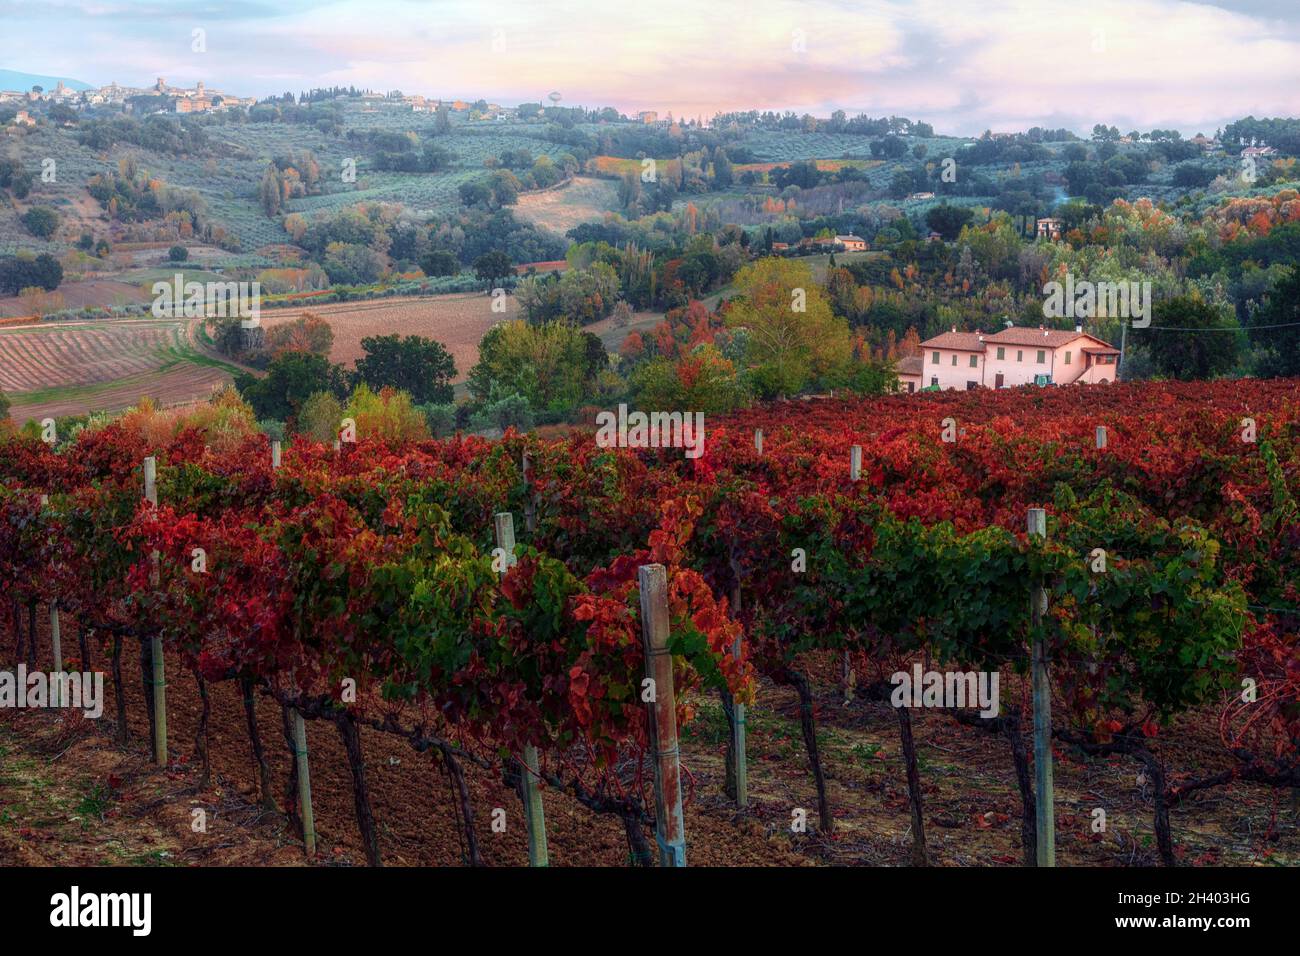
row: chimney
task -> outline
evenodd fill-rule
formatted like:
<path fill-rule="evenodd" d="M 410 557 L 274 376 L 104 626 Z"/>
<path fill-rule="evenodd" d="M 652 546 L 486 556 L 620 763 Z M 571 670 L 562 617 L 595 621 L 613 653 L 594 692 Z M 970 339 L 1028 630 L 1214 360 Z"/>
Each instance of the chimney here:
<path fill-rule="evenodd" d="M 1083 328 L 1082 324 L 1076 324 L 1075 329 L 1076 333 L 1083 333 Z"/>
<path fill-rule="evenodd" d="M 957 330 L 954 324 L 952 327 L 951 325 L 951 332 L 955 334 Z"/>

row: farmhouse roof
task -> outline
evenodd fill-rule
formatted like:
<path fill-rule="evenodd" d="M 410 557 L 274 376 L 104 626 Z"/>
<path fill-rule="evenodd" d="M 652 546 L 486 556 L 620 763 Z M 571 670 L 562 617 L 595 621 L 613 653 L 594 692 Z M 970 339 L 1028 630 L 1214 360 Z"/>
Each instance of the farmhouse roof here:
<path fill-rule="evenodd" d="M 923 374 L 924 360 L 922 356 L 909 356 L 899 360 L 897 367 L 898 374 L 903 375 L 919 375 Z"/>
<path fill-rule="evenodd" d="M 1010 327 L 986 337 L 986 341 L 996 345 L 1007 345 L 1057 348 L 1065 345 L 1081 337 L 1086 337 L 1103 347 L 1109 347 L 1109 344 L 1089 334 L 1073 330 L 1039 329 L 1020 327 Z"/>
<path fill-rule="evenodd" d="M 984 352 L 984 337 L 978 333 L 949 331 L 924 341 L 920 344 L 924 347 L 929 348 L 976 352 Z"/>
<path fill-rule="evenodd" d="M 958 332 L 954 329 L 921 342 L 923 348 L 973 352 L 984 352 L 988 345 L 1036 347 L 1056 349 L 1081 338 L 1090 340 L 1093 344 L 1086 346 L 1100 353 L 1114 351 L 1108 343 L 1088 333 L 1075 330 L 1065 330 L 1019 327 L 1009 327 L 995 333 L 983 334 L 976 332 Z"/>

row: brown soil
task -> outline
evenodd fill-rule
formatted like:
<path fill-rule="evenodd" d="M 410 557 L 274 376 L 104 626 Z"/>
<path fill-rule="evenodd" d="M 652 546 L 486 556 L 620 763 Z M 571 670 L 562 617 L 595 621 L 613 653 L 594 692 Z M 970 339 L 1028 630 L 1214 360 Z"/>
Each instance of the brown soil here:
<path fill-rule="evenodd" d="M 199 709 L 194 680 L 168 660 L 168 717 L 172 766 L 162 771 L 148 761 L 147 726 L 135 642 L 127 642 L 122 653 L 131 743 L 123 750 L 112 745 L 112 678 L 105 678 L 105 716 L 95 722 L 67 712 L 0 710 L 0 864 L 43 863 L 293 865 L 302 862 L 302 849 L 278 814 L 262 814 L 238 690 L 230 682 L 211 687 L 213 786 L 197 790 L 192 748 Z M 831 661 L 814 669 L 819 735 L 836 821 L 831 837 L 817 834 L 816 798 L 800 733 L 795 693 L 765 683 L 749 719 L 751 808 L 739 815 L 721 793 L 724 723 L 714 697 L 698 699 L 699 716 L 683 733 L 688 861 L 693 865 L 906 865 L 911 855 L 910 817 L 894 712 L 888 705 L 857 700 L 844 707 Z M 1018 865 L 1020 806 L 1006 740 L 937 713 L 913 711 L 931 862 L 942 865 Z M 1149 799 L 1127 759 L 1087 760 L 1061 747 L 1056 751 L 1058 863 L 1062 865 L 1127 865 L 1155 863 Z M 397 737 L 363 729 L 363 743 L 384 860 L 392 865 L 459 865 L 465 860 L 451 792 L 441 767 Z M 1300 862 L 1300 835 L 1289 795 L 1239 784 L 1202 793 L 1172 815 L 1179 861 L 1203 865 Z M 364 863 L 351 795 L 351 779 L 340 738 L 331 725 L 307 722 L 320 864 Z M 569 796 L 548 788 L 543 792 L 552 865 L 625 865 L 629 856 L 621 822 L 589 811 Z M 491 772 L 466 765 L 481 851 L 487 865 L 525 865 L 526 845 L 518 797 Z M 1207 770 L 1221 765 L 1208 714 L 1190 716 L 1158 743 L 1170 768 Z M 282 801 L 289 765 L 278 706 L 259 697 L 258 718 L 275 779 L 276 799 Z M 790 834 L 793 809 L 807 809 L 809 833 Z M 494 835 L 488 822 L 494 807 L 506 809 L 507 832 Z M 12 669 L 13 636 L 1 628 L 0 657 Z M 1107 833 L 1091 833 L 1092 808 L 1107 810 Z M 192 810 L 207 810 L 207 833 L 192 831 Z M 49 661 L 46 615 L 41 613 L 40 661 Z M 64 620 L 64 642 L 76 657 L 75 624 Z M 95 647 L 93 667 L 108 670 L 105 652 Z M 1021 686 L 1003 689 L 1003 701 L 1020 700 Z"/>
<path fill-rule="evenodd" d="M 208 397 L 215 388 L 232 380 L 224 368 L 193 363 L 182 356 L 201 348 L 197 336 L 199 320 L 122 319 L 87 322 L 49 323 L 0 329 L 0 386 L 12 400 L 11 416 L 16 422 L 98 411 L 117 411 L 136 404 L 146 395 L 160 405 L 180 404 Z"/>
<path fill-rule="evenodd" d="M 360 341 L 365 337 L 394 334 L 424 336 L 438 341 L 450 351 L 456 363 L 457 381 L 463 380 L 478 359 L 478 346 L 484 334 L 498 322 L 520 317 L 520 309 L 513 296 L 506 296 L 504 312 L 492 312 L 493 299 L 484 292 L 409 297 L 264 310 L 261 324 L 267 328 L 297 319 L 304 311 L 324 317 L 334 331 L 334 341 L 330 356 L 331 361 L 350 367 L 364 354 Z"/>

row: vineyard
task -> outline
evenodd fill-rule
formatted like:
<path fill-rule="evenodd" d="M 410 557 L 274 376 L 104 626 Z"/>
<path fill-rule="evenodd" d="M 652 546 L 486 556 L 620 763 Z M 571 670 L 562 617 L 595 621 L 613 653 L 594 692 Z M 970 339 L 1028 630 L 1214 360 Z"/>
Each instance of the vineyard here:
<path fill-rule="evenodd" d="M 554 440 L 525 435 L 395 444 L 359 433 L 332 447 L 299 441 L 281 450 L 256 433 L 138 428 L 129 417 L 55 447 L 19 436 L 0 445 L 0 590 L 11 637 L 4 657 L 53 670 L 111 668 L 117 743 L 128 743 L 128 705 L 145 708 L 156 762 L 211 777 L 211 735 L 243 734 L 263 806 L 285 812 L 310 855 L 316 847 L 306 724 L 338 731 L 360 845 L 369 864 L 382 863 L 387 823 L 373 795 L 377 738 L 445 772 L 463 861 L 481 863 L 490 807 L 476 806 L 470 775 L 492 777 L 523 806 L 530 862 L 543 865 L 557 798 L 621 827 L 631 862 L 684 862 L 692 851 L 681 804 L 706 801 L 691 769 L 692 722 L 719 704 L 729 824 L 754 814 L 773 831 L 802 833 L 809 857 L 855 863 L 831 851 L 843 811 L 827 773 L 825 723 L 845 709 L 893 705 L 898 757 L 884 772 L 898 784 L 910 863 L 936 863 L 931 768 L 918 753 L 918 726 L 930 742 L 960 732 L 981 734 L 1019 803 L 1007 826 L 1016 857 L 974 857 L 974 864 L 1068 862 L 1097 841 L 1104 800 L 1053 817 L 1052 764 L 1128 765 L 1141 783 L 1153 863 L 1191 863 L 1180 842 L 1220 793 L 1265 806 L 1266 824 L 1250 843 L 1256 859 L 1296 860 L 1292 799 L 1300 777 L 1300 382 L 1239 380 L 775 403 L 709 422 L 704 456 L 688 460 L 679 449 L 600 448 L 589 431 Z M 750 801 L 750 783 L 774 771 L 747 758 L 745 734 L 781 694 L 793 700 L 800 741 L 780 758 L 800 802 Z M 912 671 L 1001 675 L 999 707 L 943 706 L 933 716 L 898 704 L 894 676 Z M 294 758 L 281 795 L 267 750 L 282 731 Z M 210 703 L 221 690 L 242 702 L 245 719 L 214 727 Z M 199 714 L 186 738 L 168 737 L 168 705 Z"/>

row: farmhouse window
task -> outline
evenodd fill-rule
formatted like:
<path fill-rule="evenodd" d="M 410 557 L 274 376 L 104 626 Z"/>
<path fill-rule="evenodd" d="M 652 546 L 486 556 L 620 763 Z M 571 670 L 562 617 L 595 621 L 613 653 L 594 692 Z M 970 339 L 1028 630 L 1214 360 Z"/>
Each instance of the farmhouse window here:
<path fill-rule="evenodd" d="M 940 353 L 937 351 L 933 352 L 932 364 L 940 364 Z"/>
<path fill-rule="evenodd" d="M 1045 350 L 1037 350 L 1037 362 L 1041 364 L 1045 363 L 1046 359 Z"/>
<path fill-rule="evenodd" d="M 1017 357 L 1016 362 L 1023 362 L 1023 350 L 1017 350 Z"/>
<path fill-rule="evenodd" d="M 970 358 L 969 365 L 973 368 L 978 367 L 978 355 L 971 355 Z"/>
<path fill-rule="evenodd" d="M 1064 365 L 1071 365 L 1071 352 L 1067 350 L 1064 354 Z"/>
<path fill-rule="evenodd" d="M 951 364 L 955 367 L 958 363 L 958 357 L 955 353 L 952 357 L 952 361 Z"/>
<path fill-rule="evenodd" d="M 998 347 L 996 351 L 996 358 L 999 360 L 1005 360 L 1005 347 Z"/>

